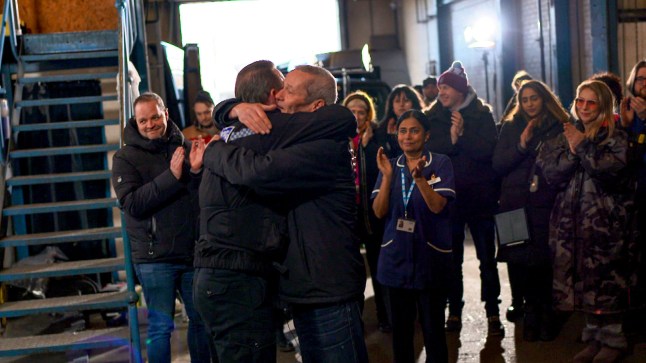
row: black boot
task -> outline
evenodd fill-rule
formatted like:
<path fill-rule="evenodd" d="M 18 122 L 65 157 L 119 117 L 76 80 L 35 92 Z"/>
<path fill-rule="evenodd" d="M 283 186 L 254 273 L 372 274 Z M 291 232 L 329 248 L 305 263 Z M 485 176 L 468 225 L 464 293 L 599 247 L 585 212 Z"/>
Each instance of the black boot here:
<path fill-rule="evenodd" d="M 540 335 L 540 315 L 535 308 L 526 305 L 525 313 L 523 321 L 523 339 L 528 342 L 534 342 L 538 340 Z"/>
<path fill-rule="evenodd" d="M 540 318 L 540 340 L 545 341 L 553 341 L 557 336 L 559 331 L 558 326 L 555 315 L 550 308 L 544 308 Z"/>
<path fill-rule="evenodd" d="M 507 308 L 506 314 L 506 318 L 508 321 L 516 323 L 518 321 L 523 317 L 524 313 L 524 309 L 523 305 L 512 301 L 512 305 Z"/>

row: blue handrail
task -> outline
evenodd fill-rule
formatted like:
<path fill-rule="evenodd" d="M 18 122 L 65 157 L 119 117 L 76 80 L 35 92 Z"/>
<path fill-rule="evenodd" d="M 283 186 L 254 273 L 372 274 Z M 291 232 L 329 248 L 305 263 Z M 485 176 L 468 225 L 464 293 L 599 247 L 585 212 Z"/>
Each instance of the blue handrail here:
<path fill-rule="evenodd" d="M 15 15 L 14 10 L 16 5 L 13 0 L 5 0 L 2 16 L 2 22 L 0 25 L 0 67 L 4 66 L 2 63 L 4 52 L 4 47 L 6 36 L 7 24 L 9 29 L 9 34 L 10 46 L 14 57 L 18 60 L 17 49 L 17 44 L 15 28 Z M 6 142 L 11 135 L 5 135 L 5 132 L 10 132 L 8 128 L 6 129 L 0 125 L 0 163 L 3 167 L 6 163 L 7 147 Z M 8 94 L 6 87 L 12 86 L 3 84 L 0 88 L 0 97 L 4 97 Z M 8 109 L 8 118 L 11 119 L 11 108 Z M 2 179 L 4 180 L 4 175 L 1 175 Z M 0 122 L 5 122 L 5 119 Z"/>
<path fill-rule="evenodd" d="M 118 10 L 120 19 L 119 26 L 119 78 L 120 82 L 119 89 L 120 119 L 120 145 L 123 146 L 123 130 L 126 122 L 132 115 L 130 91 L 130 80 L 128 75 L 129 59 L 133 49 L 137 34 L 136 19 L 137 19 L 134 6 L 134 0 L 116 0 L 115 6 Z M 128 290 L 131 299 L 128 310 L 131 339 L 131 361 L 135 363 L 142 363 L 141 348 L 136 305 L 137 299 L 137 295 L 134 289 L 134 271 L 131 256 L 130 243 L 125 228 L 125 219 L 122 211 L 121 218 L 125 263 L 126 275 Z"/>
<path fill-rule="evenodd" d="M 15 0 L 5 0 L 2 15 L 2 22 L 0 32 L 0 68 L 4 67 L 2 60 L 4 53 L 4 45 L 7 34 L 5 29 L 9 28 L 9 42 L 14 58 L 18 59 L 17 43 L 16 36 L 16 14 L 14 10 L 17 5 Z M 3 168 L 6 164 L 6 158 L 8 154 L 7 149 L 7 142 L 11 136 L 11 127 L 0 127 L 0 163 Z M 3 84 L 0 88 L 0 97 L 11 98 L 6 96 L 10 94 L 5 87 L 11 87 L 11 84 Z M 11 120 L 11 99 L 7 99 L 7 103 L 9 107 L 8 114 L 9 120 Z M 1 170 L 2 174 L 1 178 L 4 182 L 4 170 Z M 2 121 L 4 125 L 5 120 Z"/>
<path fill-rule="evenodd" d="M 2 62 L 2 58 L 4 51 L 4 46 L 6 27 L 7 22 L 7 18 L 11 1 L 5 1 L 5 4 L 2 17 L 2 22 L 0 25 L 2 29 L 1 28 L 0 35 L 0 63 Z M 3 88 L 5 87 L 0 87 L 0 94 L 4 95 L 7 91 Z"/>
<path fill-rule="evenodd" d="M 17 43 L 15 31 L 14 14 L 14 0 L 5 0 L 3 12 L 2 17 L 2 21 L 0 33 L 0 64 L 1 64 L 4 51 L 4 46 L 5 40 L 7 23 L 9 26 L 9 33 L 11 49 L 13 54 L 16 59 L 18 59 L 17 48 Z M 0 87 L 0 95 L 6 94 L 6 90 L 4 87 Z"/>
<path fill-rule="evenodd" d="M 117 7 L 120 16 L 119 31 L 120 41 L 119 64 L 119 74 L 120 86 L 119 84 L 120 122 L 121 130 L 123 130 L 126 122 L 132 115 L 132 110 L 131 106 L 132 102 L 130 95 L 130 81 L 128 69 L 129 68 L 130 58 L 137 36 L 137 28 L 136 24 L 137 18 L 135 12 L 135 6 L 134 1 L 126 0 L 116 0 L 115 6 Z M 120 145 L 123 145 L 123 132 L 121 132 Z"/>

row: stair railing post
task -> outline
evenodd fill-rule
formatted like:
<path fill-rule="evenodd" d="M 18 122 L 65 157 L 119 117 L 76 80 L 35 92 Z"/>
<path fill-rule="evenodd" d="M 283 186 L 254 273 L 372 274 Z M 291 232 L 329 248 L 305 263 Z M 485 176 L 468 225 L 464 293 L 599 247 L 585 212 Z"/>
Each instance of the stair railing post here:
<path fill-rule="evenodd" d="M 135 274 L 132 262 L 130 242 L 125 227 L 125 216 L 123 211 L 121 211 L 121 218 L 124 254 L 125 259 L 124 260 L 126 275 L 126 280 L 128 288 L 129 302 L 128 309 L 129 323 L 131 338 L 131 360 L 135 363 L 143 363 L 140 339 L 138 320 L 138 311 L 137 304 L 140 298 L 134 288 L 135 284 L 134 275 Z"/>
<path fill-rule="evenodd" d="M 8 17 L 10 33 L 9 34 L 11 49 L 15 59 L 19 59 L 17 48 L 17 35 L 22 35 L 22 33 L 19 22 L 18 7 L 17 0 L 5 0 L 5 4 L 8 4 L 9 17 Z"/>
<path fill-rule="evenodd" d="M 129 62 L 129 56 L 131 49 L 131 37 L 130 16 L 129 12 L 130 4 L 128 0 L 116 0 L 115 6 L 117 7 L 120 19 L 118 32 L 119 36 L 119 84 L 118 88 L 119 92 L 120 116 L 120 147 L 123 147 L 123 134 L 126 123 L 132 114 L 130 95 L 130 81 L 128 72 Z M 130 358 L 134 363 L 142 363 L 141 345 L 138 321 L 138 310 L 136 304 L 138 300 L 138 296 L 135 291 L 134 278 L 134 269 L 132 263 L 130 243 L 125 228 L 125 216 L 121 210 L 121 218 L 124 254 L 124 262 L 126 274 L 126 279 L 130 302 L 128 306 L 128 316 L 131 340 Z"/>
<path fill-rule="evenodd" d="M 3 54 L 5 37 L 5 33 L 6 25 L 8 21 L 9 10 L 10 2 L 5 0 L 5 4 L 2 16 L 2 20 L 0 34 L 0 62 L 1 62 Z M 3 84 L 3 88 L 0 88 L 0 93 L 4 94 L 6 93 L 5 88 L 9 86 Z"/>
<path fill-rule="evenodd" d="M 129 65 L 130 39 L 130 30 L 127 0 L 117 0 L 115 4 L 118 10 L 120 16 L 119 29 L 119 40 L 118 44 L 119 48 L 119 87 L 120 121 L 121 130 L 120 135 L 120 146 L 123 146 L 123 131 L 127 121 L 132 115 L 129 87 L 130 83 L 128 69 Z"/>

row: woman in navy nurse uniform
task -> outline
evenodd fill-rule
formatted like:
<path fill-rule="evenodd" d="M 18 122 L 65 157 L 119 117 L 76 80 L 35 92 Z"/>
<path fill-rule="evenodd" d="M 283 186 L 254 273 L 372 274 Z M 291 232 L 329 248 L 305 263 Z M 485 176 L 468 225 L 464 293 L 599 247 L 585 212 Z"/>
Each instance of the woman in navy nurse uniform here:
<path fill-rule="evenodd" d="M 393 331 L 393 347 L 394 361 L 401 363 L 415 362 L 413 341 L 415 320 L 418 313 L 423 334 L 427 357 L 425 362 L 448 362 L 448 356 L 444 328 L 444 311 L 447 299 L 448 283 L 447 278 L 451 260 L 451 230 L 448 204 L 455 198 L 453 169 L 450 159 L 444 155 L 431 153 L 423 147 L 429 136 L 429 123 L 422 111 L 410 110 L 401 115 L 397 122 L 397 140 L 403 152 L 401 156 L 388 160 L 382 148 L 378 151 L 377 160 L 380 172 L 372 195 L 374 212 L 378 218 L 385 218 L 385 229 L 378 266 L 378 281 L 390 291 L 391 301 L 390 309 Z"/>

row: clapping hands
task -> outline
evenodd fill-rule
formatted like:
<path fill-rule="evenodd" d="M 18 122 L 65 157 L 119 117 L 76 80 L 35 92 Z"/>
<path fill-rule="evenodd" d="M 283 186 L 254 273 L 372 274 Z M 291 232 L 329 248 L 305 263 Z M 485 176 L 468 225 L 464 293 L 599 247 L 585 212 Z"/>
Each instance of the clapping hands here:
<path fill-rule="evenodd" d="M 206 146 L 204 139 L 200 137 L 192 142 L 191 150 L 189 156 L 190 167 L 192 172 L 198 172 L 202 168 L 203 164 L 203 157 Z"/>
<path fill-rule="evenodd" d="M 463 135 L 464 131 L 464 119 L 459 111 L 453 111 L 451 115 L 451 121 L 452 125 L 450 129 L 450 133 L 451 139 L 452 144 L 456 144 L 459 137 Z"/>
<path fill-rule="evenodd" d="M 392 166 L 387 156 L 384 151 L 384 150 L 383 146 L 378 149 L 377 156 L 377 164 L 379 171 L 384 175 L 382 176 L 390 178 L 392 175 Z"/>
<path fill-rule="evenodd" d="M 567 122 L 564 126 L 564 131 L 563 133 L 568 143 L 571 153 L 574 154 L 576 153 L 576 147 L 583 141 L 585 137 L 584 133 L 578 130 L 575 125 Z"/>

